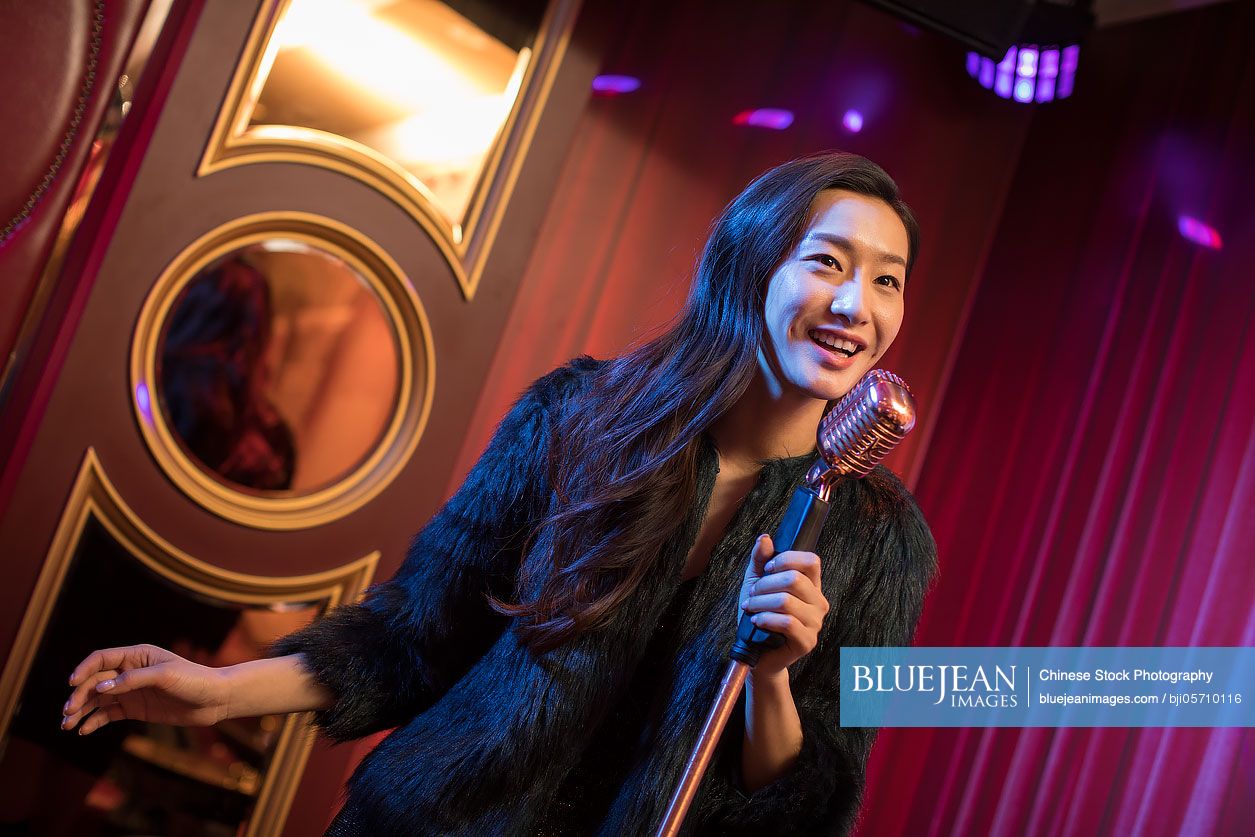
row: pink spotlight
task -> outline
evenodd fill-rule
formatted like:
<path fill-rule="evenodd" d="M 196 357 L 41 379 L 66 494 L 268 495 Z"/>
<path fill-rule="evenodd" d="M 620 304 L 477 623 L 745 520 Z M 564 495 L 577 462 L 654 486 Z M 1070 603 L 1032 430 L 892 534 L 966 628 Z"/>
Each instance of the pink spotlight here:
<path fill-rule="evenodd" d="M 788 128 L 794 120 L 794 115 L 790 110 L 770 108 L 761 108 L 738 113 L 733 120 L 733 124 L 767 128 L 775 130 L 783 130 Z"/>
<path fill-rule="evenodd" d="M 641 87 L 640 79 L 625 75 L 598 75 L 592 82 L 592 89 L 596 94 L 604 96 L 616 96 L 634 92 Z"/>
<path fill-rule="evenodd" d="M 864 123 L 863 115 L 857 110 L 851 109 L 846 111 L 843 116 L 842 123 L 843 127 L 850 133 L 855 134 L 860 132 Z"/>
<path fill-rule="evenodd" d="M 1220 235 L 1214 228 L 1200 220 L 1186 215 L 1180 215 L 1178 219 L 1178 229 L 1184 238 L 1211 249 L 1218 250 L 1222 248 L 1222 241 Z"/>

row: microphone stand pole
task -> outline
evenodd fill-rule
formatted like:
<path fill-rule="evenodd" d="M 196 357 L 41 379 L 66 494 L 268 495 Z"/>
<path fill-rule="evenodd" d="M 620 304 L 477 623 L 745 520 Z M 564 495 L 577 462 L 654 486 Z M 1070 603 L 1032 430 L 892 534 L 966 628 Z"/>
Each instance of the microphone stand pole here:
<path fill-rule="evenodd" d="M 750 614 L 743 613 L 738 624 L 736 640 L 730 654 L 731 659 L 680 781 L 671 799 L 664 820 L 656 833 L 657 837 L 673 837 L 677 835 L 711 759 L 715 748 L 740 695 L 749 672 L 757 663 L 762 652 L 779 647 L 785 641 L 782 635 L 761 629 L 751 621 Z M 802 486 L 796 490 L 772 542 L 778 552 L 793 550 L 813 551 L 828 513 L 831 484 L 824 480 L 818 487 Z"/>

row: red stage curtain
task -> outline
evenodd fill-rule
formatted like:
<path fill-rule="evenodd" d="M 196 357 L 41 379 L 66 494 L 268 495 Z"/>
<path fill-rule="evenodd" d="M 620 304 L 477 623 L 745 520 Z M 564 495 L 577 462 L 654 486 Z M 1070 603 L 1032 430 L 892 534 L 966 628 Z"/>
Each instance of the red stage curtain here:
<path fill-rule="evenodd" d="M 631 4 L 604 61 L 603 72 L 631 74 L 642 81 L 640 90 L 627 96 L 592 99 L 570 149 L 521 285 L 503 340 L 467 436 L 450 493 L 481 452 L 499 418 L 530 381 L 581 352 L 607 358 L 655 332 L 682 304 L 696 259 L 714 216 L 743 186 L 771 166 L 807 153 L 836 147 L 871 157 L 892 173 L 921 222 L 925 239 L 906 298 L 906 323 L 884 364 L 908 379 L 922 407 L 920 426 L 891 457 L 890 465 L 909 480 L 927 438 L 971 293 L 998 219 L 1030 113 L 998 100 L 965 76 L 963 48 L 948 39 L 915 31 L 883 13 L 857 3 L 644 0 Z M 791 109 L 796 119 L 786 131 L 733 124 L 738 112 L 765 107 Z M 842 129 L 842 114 L 855 106 L 866 116 L 861 134 Z"/>
<path fill-rule="evenodd" d="M 1085 44 L 1074 97 L 1036 108 L 999 100 L 963 74 L 963 49 L 857 3 L 646 3 L 634 4 L 603 69 L 642 78 L 638 94 L 592 101 L 570 151 L 535 248 L 460 461 L 468 468 L 510 402 L 530 380 L 580 351 L 606 357 L 658 326 L 676 309 L 709 219 L 748 179 L 776 162 L 820 148 L 841 147 L 871 156 L 895 175 L 920 218 L 925 237 L 902 334 L 886 364 L 913 383 L 925 418 L 893 464 L 912 481 L 941 549 L 941 576 L 916 639 L 923 645 L 1236 645 L 1252 643 L 1255 376 L 1252 172 L 1255 6 L 1247 0 L 1100 30 Z M 1255 815 L 1249 736 L 1230 730 L 884 730 L 873 753 L 862 834 L 1249 834 Z M 730 124 L 737 111 L 757 107 L 788 107 L 798 116 L 790 130 L 775 133 Z M 1215 225 L 1225 244 L 1215 253 L 1184 240 L 1176 229 L 1181 213 Z M 861 134 L 842 134 L 839 115 L 857 99 L 867 121 Z"/>
<path fill-rule="evenodd" d="M 921 645 L 1250 646 L 1255 638 L 1255 327 L 1255 218 L 1249 207 L 1255 188 L 1255 7 L 1244 2 L 1102 31 L 1083 49 L 1075 99 L 1039 110 L 1029 133 L 915 492 L 939 542 L 942 570 L 916 641 Z M 1250 834 L 1255 827 L 1251 737 L 1247 729 L 885 730 L 874 754 L 863 834 Z M 1214 251 L 1188 241 L 1177 230 L 1180 214 L 1203 219 L 1220 233 L 1224 246 Z"/>

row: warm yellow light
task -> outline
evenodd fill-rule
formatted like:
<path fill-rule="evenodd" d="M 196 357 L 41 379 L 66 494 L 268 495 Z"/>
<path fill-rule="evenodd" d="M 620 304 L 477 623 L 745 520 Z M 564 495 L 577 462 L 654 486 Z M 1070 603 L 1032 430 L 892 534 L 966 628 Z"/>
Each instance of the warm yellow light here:
<path fill-rule="evenodd" d="M 424 167 L 476 162 L 490 147 L 508 112 L 512 100 L 496 95 L 467 99 L 447 107 L 432 108 L 364 136 L 363 140 L 373 146 L 390 148 L 404 165 Z"/>
<path fill-rule="evenodd" d="M 355 0 L 293 0 L 277 29 L 275 37 L 281 49 L 305 49 L 340 75 L 407 111 L 414 113 L 500 92 L 485 89 L 458 67 L 448 62 L 429 45 L 372 14 L 368 7 L 378 5 Z"/>
<path fill-rule="evenodd" d="M 487 156 L 509 119 L 531 59 L 530 48 L 515 49 L 493 37 L 441 0 L 290 0 L 266 50 L 269 62 L 259 74 L 259 105 L 267 105 L 251 122 L 272 139 L 313 130 L 335 135 L 403 171 L 451 223 L 453 240 L 460 241 L 460 220 L 465 215 Z M 264 88 L 272 76 L 275 82 L 268 101 Z"/>

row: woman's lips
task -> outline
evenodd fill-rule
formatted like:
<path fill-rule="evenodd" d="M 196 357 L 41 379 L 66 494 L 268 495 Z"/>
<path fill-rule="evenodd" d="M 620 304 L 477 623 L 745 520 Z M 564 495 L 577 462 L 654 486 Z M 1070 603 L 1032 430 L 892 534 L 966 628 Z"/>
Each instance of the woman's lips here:
<path fill-rule="evenodd" d="M 822 364 L 840 370 L 846 369 L 853 365 L 858 354 L 864 350 L 862 346 L 857 347 L 853 354 L 849 354 L 827 345 L 811 336 L 810 343 L 819 351 Z"/>
<path fill-rule="evenodd" d="M 851 357 L 865 348 L 861 342 L 839 335 L 814 329 L 810 329 L 807 333 L 812 342 L 824 349 L 845 357 Z"/>

